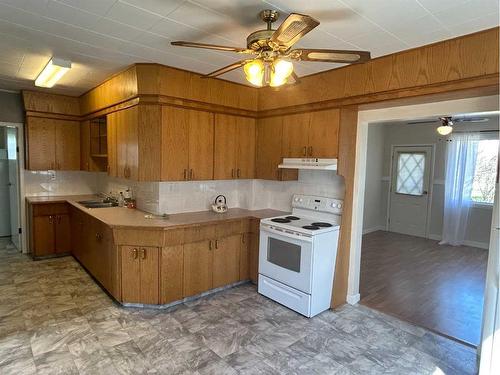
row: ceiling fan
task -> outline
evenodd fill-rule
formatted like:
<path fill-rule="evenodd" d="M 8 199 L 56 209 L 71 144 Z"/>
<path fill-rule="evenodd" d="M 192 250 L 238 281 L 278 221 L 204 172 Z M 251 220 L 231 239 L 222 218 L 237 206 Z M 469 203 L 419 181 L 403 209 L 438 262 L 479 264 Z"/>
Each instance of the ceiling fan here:
<path fill-rule="evenodd" d="M 434 123 L 440 121 L 441 125 L 436 128 L 436 131 L 441 135 L 446 135 L 450 134 L 453 130 L 453 126 L 455 123 L 466 122 L 470 122 L 474 123 L 481 122 L 486 122 L 490 120 L 485 117 L 460 117 L 448 116 L 439 117 L 434 120 L 425 120 L 411 121 L 407 124 L 429 124 Z"/>
<path fill-rule="evenodd" d="M 317 49 L 290 48 L 305 35 L 319 25 L 319 21 L 307 15 L 291 13 L 276 30 L 271 26 L 279 18 L 279 13 L 275 10 L 263 10 L 260 14 L 261 19 L 267 24 L 267 28 L 253 32 L 247 38 L 247 48 L 242 48 L 200 43 L 183 41 L 170 42 L 175 46 L 201 48 L 245 54 L 256 55 L 256 57 L 242 60 L 202 76 L 203 77 L 215 77 L 239 68 L 243 66 L 246 78 L 251 84 L 259 87 L 268 85 L 274 87 L 280 86 L 287 82 L 291 75 L 296 83 L 299 77 L 294 73 L 292 61 L 299 61 L 345 63 L 361 63 L 370 60 L 370 52 L 364 51 Z"/>

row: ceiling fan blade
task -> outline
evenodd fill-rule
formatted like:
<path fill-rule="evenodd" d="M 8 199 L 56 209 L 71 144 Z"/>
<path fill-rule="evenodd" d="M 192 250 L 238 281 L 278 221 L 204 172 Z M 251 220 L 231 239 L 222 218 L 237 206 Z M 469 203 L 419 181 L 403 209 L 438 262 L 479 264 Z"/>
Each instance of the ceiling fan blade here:
<path fill-rule="evenodd" d="M 290 52 L 290 56 L 295 59 L 302 61 L 332 62 L 335 63 L 362 63 L 367 61 L 371 59 L 370 52 L 366 51 L 340 50 L 316 49 L 295 49 Z"/>
<path fill-rule="evenodd" d="M 202 76 L 204 78 L 215 77 L 226 73 L 236 69 L 242 66 L 247 62 L 246 60 L 242 60 L 242 61 L 237 62 L 224 67 L 210 73 L 206 74 Z"/>
<path fill-rule="evenodd" d="M 470 118 L 453 118 L 453 121 L 456 122 L 472 122 L 476 123 L 483 122 L 488 122 L 489 120 L 488 118 L 478 117 L 472 117 Z"/>
<path fill-rule="evenodd" d="M 241 53 L 246 53 L 253 54 L 256 52 L 250 49 L 234 47 L 217 45 L 201 43 L 194 42 L 180 41 L 171 42 L 171 45 L 177 46 L 197 48 L 208 49 L 223 51 Z"/>
<path fill-rule="evenodd" d="M 270 39 L 271 43 L 279 45 L 284 51 L 294 44 L 307 33 L 319 25 L 320 22 L 309 16 L 295 13 L 291 13 L 273 34 Z"/>
<path fill-rule="evenodd" d="M 417 124 L 431 124 L 440 122 L 440 120 L 438 119 L 434 120 L 429 120 L 413 121 L 407 122 L 408 125 Z"/>

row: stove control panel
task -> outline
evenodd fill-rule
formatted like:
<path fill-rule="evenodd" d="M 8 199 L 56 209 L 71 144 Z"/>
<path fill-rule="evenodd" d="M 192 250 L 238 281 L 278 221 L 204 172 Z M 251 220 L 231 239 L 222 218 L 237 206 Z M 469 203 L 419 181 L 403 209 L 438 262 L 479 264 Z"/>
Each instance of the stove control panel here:
<path fill-rule="evenodd" d="M 341 215 L 343 208 L 343 200 L 325 197 L 307 195 L 303 195 L 295 194 L 292 199 L 292 207 L 297 208 L 317 211 L 331 213 Z"/>

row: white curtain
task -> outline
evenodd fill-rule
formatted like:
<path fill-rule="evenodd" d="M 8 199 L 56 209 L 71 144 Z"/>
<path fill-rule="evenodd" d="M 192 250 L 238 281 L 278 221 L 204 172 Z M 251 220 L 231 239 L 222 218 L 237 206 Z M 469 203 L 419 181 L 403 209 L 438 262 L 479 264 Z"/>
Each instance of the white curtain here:
<path fill-rule="evenodd" d="M 471 194 L 475 168 L 479 135 L 478 133 L 453 133 L 450 137 L 447 146 L 445 185 L 445 193 L 443 231 L 441 244 L 447 244 L 457 246 L 462 245 L 464 241 L 469 213 L 471 205 Z"/>

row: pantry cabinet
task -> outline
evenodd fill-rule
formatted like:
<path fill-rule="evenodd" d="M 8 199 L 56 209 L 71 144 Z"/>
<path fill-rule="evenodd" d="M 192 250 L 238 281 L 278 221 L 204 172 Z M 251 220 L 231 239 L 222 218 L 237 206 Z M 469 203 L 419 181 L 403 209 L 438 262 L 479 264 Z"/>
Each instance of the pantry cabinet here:
<path fill-rule="evenodd" d="M 66 120 L 34 117 L 28 116 L 26 120 L 26 135 L 27 139 L 26 160 L 26 168 L 29 170 L 80 170 L 80 130 L 79 121 Z"/>
<path fill-rule="evenodd" d="M 121 251 L 121 272 L 122 294 L 122 301 L 126 303 L 159 304 L 159 247 L 122 246 Z"/>
<path fill-rule="evenodd" d="M 215 160 L 214 179 L 218 180 L 223 179 L 250 179 L 255 177 L 255 138 L 256 136 L 255 119 L 245 117 L 219 114 L 215 114 Z"/>
<path fill-rule="evenodd" d="M 214 162 L 214 114 L 207 112 L 167 106 L 162 106 L 162 144 L 161 158 L 162 162 L 161 175 L 161 180 L 166 181 L 201 180 L 213 180 Z"/>

